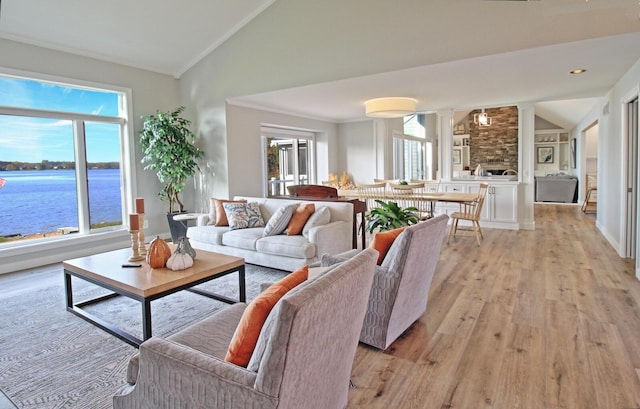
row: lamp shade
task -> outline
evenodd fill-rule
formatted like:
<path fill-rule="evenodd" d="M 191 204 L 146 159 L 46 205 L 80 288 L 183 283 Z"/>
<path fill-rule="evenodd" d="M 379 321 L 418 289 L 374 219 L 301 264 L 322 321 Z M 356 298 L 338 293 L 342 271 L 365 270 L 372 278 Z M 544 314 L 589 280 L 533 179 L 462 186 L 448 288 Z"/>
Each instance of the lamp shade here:
<path fill-rule="evenodd" d="M 416 112 L 416 100 L 412 98 L 396 97 L 389 97 L 385 98 L 380 98 L 369 100 L 365 102 L 366 116 L 376 118 L 396 118 L 412 114 Z"/>

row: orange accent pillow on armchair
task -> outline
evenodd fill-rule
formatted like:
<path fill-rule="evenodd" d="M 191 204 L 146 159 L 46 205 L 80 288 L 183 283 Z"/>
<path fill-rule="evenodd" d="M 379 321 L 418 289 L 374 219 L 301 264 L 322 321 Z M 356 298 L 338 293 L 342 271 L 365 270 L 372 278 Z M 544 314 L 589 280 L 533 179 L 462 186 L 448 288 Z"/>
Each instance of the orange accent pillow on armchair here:
<path fill-rule="evenodd" d="M 378 251 L 379 253 L 377 264 L 381 265 L 385 257 L 391 246 L 397 237 L 404 231 L 406 227 L 399 228 L 383 232 L 376 233 L 369 247 Z"/>
<path fill-rule="evenodd" d="M 259 295 L 248 305 L 243 314 L 234 334 L 225 357 L 225 361 L 244 367 L 248 365 L 262 328 L 270 312 L 278 301 L 289 291 L 308 279 L 308 266 L 304 266 L 273 284 Z"/>

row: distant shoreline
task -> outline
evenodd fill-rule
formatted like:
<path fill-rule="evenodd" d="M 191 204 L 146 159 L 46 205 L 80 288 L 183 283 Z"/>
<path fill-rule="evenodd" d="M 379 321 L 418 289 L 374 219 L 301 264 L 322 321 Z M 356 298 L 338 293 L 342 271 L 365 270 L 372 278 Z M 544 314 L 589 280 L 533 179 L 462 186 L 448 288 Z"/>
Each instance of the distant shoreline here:
<path fill-rule="evenodd" d="M 67 161 L 56 161 L 44 160 L 40 162 L 15 162 L 1 161 L 0 159 L 0 172 L 10 172 L 33 171 L 56 170 L 75 170 L 76 165 L 75 162 Z M 111 162 L 88 162 L 86 166 L 90 169 L 120 169 L 120 164 L 116 160 Z"/>
<path fill-rule="evenodd" d="M 57 237 L 63 235 L 63 233 L 57 231 L 55 232 L 40 233 L 25 235 L 19 234 L 4 236 L 0 236 L 0 245 L 4 243 L 9 243 L 28 240 L 38 239 L 43 238 Z"/>

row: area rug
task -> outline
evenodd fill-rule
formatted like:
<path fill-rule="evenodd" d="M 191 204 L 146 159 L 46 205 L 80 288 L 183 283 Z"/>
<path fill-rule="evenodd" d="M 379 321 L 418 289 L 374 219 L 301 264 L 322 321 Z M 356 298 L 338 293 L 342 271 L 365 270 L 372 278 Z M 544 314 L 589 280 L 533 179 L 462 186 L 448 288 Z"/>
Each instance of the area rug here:
<path fill-rule="evenodd" d="M 62 267 L 60 266 L 59 277 L 46 286 L 36 286 L 0 295 L 0 388 L 18 408 L 56 409 L 61 408 L 111 408 L 114 392 L 125 383 L 127 362 L 138 350 L 66 310 Z M 152 302 L 153 336 L 167 336 L 211 314 L 226 304 L 186 291 L 182 291 Z M 92 312 L 141 337 L 141 303 L 122 297 L 117 297 L 91 307 Z M 258 294 L 261 284 L 272 282 L 286 275 L 287 272 L 250 265 L 246 267 L 247 300 L 251 300 Z M 232 274 L 198 286 L 237 299 L 238 289 L 237 274 Z M 74 301 L 79 301 L 107 293 L 104 289 L 74 278 Z"/>

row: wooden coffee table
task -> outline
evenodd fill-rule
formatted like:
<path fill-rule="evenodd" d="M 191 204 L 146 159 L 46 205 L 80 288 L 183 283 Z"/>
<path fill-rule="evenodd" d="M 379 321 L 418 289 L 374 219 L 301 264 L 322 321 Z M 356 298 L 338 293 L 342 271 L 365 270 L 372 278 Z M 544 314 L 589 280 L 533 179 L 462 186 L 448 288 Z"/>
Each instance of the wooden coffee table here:
<path fill-rule="evenodd" d="M 245 272 L 244 259 L 198 249 L 194 265 L 188 269 L 175 271 L 165 268 L 153 269 L 144 261 L 138 263 L 142 267 L 134 268 L 124 268 L 122 264 L 132 264 L 127 260 L 131 255 L 131 249 L 129 248 L 63 261 L 67 310 L 75 314 L 128 343 L 136 347 L 152 336 L 151 313 L 151 301 L 182 290 L 186 290 L 224 302 L 233 303 L 246 301 Z M 86 311 L 82 307 L 121 295 L 142 302 L 142 322 L 143 336 L 142 340 L 110 323 Z M 237 300 L 192 287 L 234 272 L 239 273 L 239 299 Z M 112 291 L 113 293 L 76 303 L 73 302 L 72 275 Z"/>

